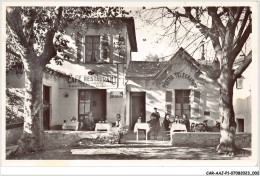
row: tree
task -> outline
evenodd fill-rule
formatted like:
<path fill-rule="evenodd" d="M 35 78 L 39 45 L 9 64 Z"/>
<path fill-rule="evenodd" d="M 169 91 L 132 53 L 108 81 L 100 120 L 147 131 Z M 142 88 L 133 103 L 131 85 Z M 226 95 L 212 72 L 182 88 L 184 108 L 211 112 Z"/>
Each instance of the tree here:
<path fill-rule="evenodd" d="M 221 135 L 220 142 L 216 149 L 220 153 L 226 152 L 224 153 L 234 154 L 239 151 L 235 144 L 235 133 L 236 129 L 235 116 L 232 102 L 233 96 L 233 90 L 234 84 L 250 64 L 252 60 L 252 52 L 245 49 L 252 31 L 252 26 L 251 11 L 250 7 L 186 7 L 182 8 L 156 7 L 146 9 L 144 6 L 138 15 L 150 17 L 149 18 L 148 22 L 157 25 L 161 25 L 164 30 L 162 37 L 170 37 L 176 46 L 177 47 L 187 44 L 185 48 L 195 43 L 195 49 L 196 51 L 201 43 L 196 43 L 200 38 L 203 43 L 210 43 L 215 55 L 215 60 L 220 61 L 220 73 L 218 74 L 208 74 L 211 78 L 217 81 L 220 88 L 219 109 L 219 117 L 221 124 Z M 244 59 L 236 69 L 234 66 L 234 62 L 241 54 L 245 55 Z M 204 67 L 200 65 L 201 70 L 210 73 L 210 67 Z"/>
<path fill-rule="evenodd" d="M 17 153 L 21 153 L 40 150 L 43 149 L 42 109 L 42 80 L 45 66 L 48 64 L 51 59 L 57 55 L 57 52 L 61 52 L 67 47 L 67 41 L 62 39 L 61 35 L 64 33 L 64 29 L 69 25 L 75 28 L 80 28 L 84 25 L 91 23 L 92 24 L 108 24 L 112 25 L 113 20 L 118 16 L 123 17 L 128 14 L 122 7 L 31 7 L 25 6 L 27 7 L 7 7 L 6 12 L 6 32 L 8 36 L 7 45 L 8 45 L 7 50 L 17 51 L 15 53 L 19 54 L 24 65 L 25 77 L 25 85 L 26 89 L 25 94 L 25 112 L 23 134 L 19 141 L 19 145 L 17 149 Z M 56 59 L 57 63 L 61 63 L 61 62 Z"/>
<path fill-rule="evenodd" d="M 152 53 L 148 53 L 150 54 L 146 56 L 145 60 L 148 61 L 160 61 L 160 57 L 156 54 L 153 55 Z"/>

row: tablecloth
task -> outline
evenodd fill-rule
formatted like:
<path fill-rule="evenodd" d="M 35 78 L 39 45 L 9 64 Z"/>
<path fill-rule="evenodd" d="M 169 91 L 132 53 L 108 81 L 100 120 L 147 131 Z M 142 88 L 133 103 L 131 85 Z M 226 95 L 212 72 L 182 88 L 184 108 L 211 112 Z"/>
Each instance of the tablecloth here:
<path fill-rule="evenodd" d="M 110 123 L 96 123 L 95 130 L 96 131 L 101 130 L 105 130 L 110 131 L 112 127 L 112 124 Z"/>
<path fill-rule="evenodd" d="M 62 129 L 65 130 L 73 130 L 77 131 L 78 130 L 78 126 L 79 122 L 67 122 L 63 124 Z"/>
<path fill-rule="evenodd" d="M 172 134 L 174 131 L 180 131 L 187 132 L 186 126 L 183 124 L 179 124 L 173 123 L 171 127 L 171 130 L 170 130 Z"/>

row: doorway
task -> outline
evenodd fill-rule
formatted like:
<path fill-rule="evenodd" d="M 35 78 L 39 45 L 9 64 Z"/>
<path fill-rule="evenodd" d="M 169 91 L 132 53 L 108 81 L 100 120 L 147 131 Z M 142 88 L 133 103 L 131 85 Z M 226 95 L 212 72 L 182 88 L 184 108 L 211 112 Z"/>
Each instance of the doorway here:
<path fill-rule="evenodd" d="M 43 85 L 43 126 L 44 130 L 50 130 L 50 126 L 51 112 L 51 88 L 52 87 L 48 86 Z"/>
<path fill-rule="evenodd" d="M 190 90 L 175 90 L 175 115 L 177 115 L 182 118 L 182 115 L 185 114 L 189 117 L 190 117 Z"/>
<path fill-rule="evenodd" d="M 92 112 L 92 116 L 95 124 L 96 122 L 107 120 L 105 116 L 106 116 L 106 90 L 104 89 L 97 89 L 99 90 L 93 89 L 84 89 L 80 90 L 79 91 L 78 97 L 79 103 L 78 110 L 79 114 L 78 115 L 79 119 L 85 122 L 88 117 L 90 112 Z M 89 130 L 92 128 L 87 127 L 85 128 L 82 129 Z"/>
<path fill-rule="evenodd" d="M 131 117 L 132 117 L 130 122 L 131 126 L 131 130 L 135 129 L 134 128 L 134 126 L 140 116 L 142 122 L 146 122 L 146 116 L 145 101 L 146 93 L 144 92 L 132 92 L 130 93 L 131 101 Z"/>
<path fill-rule="evenodd" d="M 244 132 L 244 119 L 237 119 L 238 125 L 238 132 Z"/>

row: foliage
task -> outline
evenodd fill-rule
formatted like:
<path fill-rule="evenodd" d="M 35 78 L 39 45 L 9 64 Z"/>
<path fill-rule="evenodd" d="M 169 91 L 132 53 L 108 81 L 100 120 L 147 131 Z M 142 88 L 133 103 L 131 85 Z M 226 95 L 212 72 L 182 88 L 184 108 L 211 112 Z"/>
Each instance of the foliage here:
<path fill-rule="evenodd" d="M 147 55 L 145 59 L 147 61 L 160 61 L 160 57 L 156 54 L 149 53 L 148 57 Z"/>
<path fill-rule="evenodd" d="M 185 8 L 175 7 L 171 8 L 162 6 L 163 7 L 154 7 L 148 8 L 144 7 L 139 11 L 137 12 L 140 18 L 147 23 L 162 28 L 162 33 L 159 34 L 159 41 L 164 42 L 168 45 L 170 45 L 175 49 L 182 47 L 192 55 L 196 53 L 201 53 L 200 47 L 205 44 L 206 50 L 206 59 L 214 60 L 216 58 L 221 61 L 220 55 L 227 41 L 225 40 L 228 34 L 231 41 L 233 39 L 232 47 L 229 48 L 232 52 L 230 60 L 232 63 L 237 57 L 246 56 L 250 53 L 250 36 L 252 29 L 251 11 L 250 7 L 183 7 Z"/>
<path fill-rule="evenodd" d="M 11 124 L 21 122 L 23 122 L 24 106 L 24 90 L 22 89 L 8 88 L 10 89 L 6 89 L 6 124 Z"/>

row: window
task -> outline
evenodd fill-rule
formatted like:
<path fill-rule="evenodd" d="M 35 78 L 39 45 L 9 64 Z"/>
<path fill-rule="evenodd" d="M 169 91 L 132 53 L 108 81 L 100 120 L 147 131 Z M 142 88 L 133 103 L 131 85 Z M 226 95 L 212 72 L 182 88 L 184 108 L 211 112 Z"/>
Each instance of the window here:
<path fill-rule="evenodd" d="M 166 109 L 168 114 L 171 114 L 172 112 L 172 91 L 170 90 L 171 91 L 166 91 Z"/>
<path fill-rule="evenodd" d="M 206 116 L 210 116 L 210 111 L 204 111 L 204 115 Z"/>
<path fill-rule="evenodd" d="M 94 63 L 100 60 L 100 48 L 99 50 L 100 44 L 100 36 L 86 36 L 85 41 L 85 63 L 93 62 Z"/>
<path fill-rule="evenodd" d="M 181 117 L 184 113 L 185 114 L 189 117 L 190 117 L 190 90 L 175 90 L 175 97 L 176 95 L 175 102 L 175 115 L 177 115 Z"/>
<path fill-rule="evenodd" d="M 200 116 L 200 111 L 199 107 L 200 103 L 200 92 L 196 90 L 193 91 L 194 95 L 192 96 L 194 96 L 193 105 L 195 115 L 194 113 L 194 115 L 198 117 Z M 204 114 L 205 116 L 205 111 Z"/>

